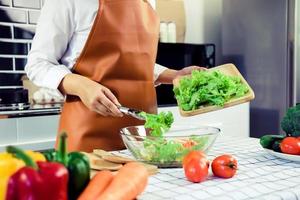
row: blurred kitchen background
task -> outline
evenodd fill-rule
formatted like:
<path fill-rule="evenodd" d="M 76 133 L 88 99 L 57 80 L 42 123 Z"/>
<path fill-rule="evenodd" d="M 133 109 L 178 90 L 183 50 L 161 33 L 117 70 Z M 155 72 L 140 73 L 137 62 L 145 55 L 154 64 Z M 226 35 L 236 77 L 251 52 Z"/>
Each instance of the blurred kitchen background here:
<path fill-rule="evenodd" d="M 245 126 L 251 137 L 258 137 L 267 133 L 274 134 L 281 132 L 280 121 L 288 107 L 300 102 L 300 0 L 156 0 L 156 9 L 161 18 L 161 40 L 158 51 L 157 63 L 176 69 L 190 65 L 197 65 L 211 67 L 226 63 L 234 63 L 254 90 L 256 98 L 250 105 L 250 111 L 245 112 L 248 116 L 244 118 L 249 124 Z M 29 141 L 33 139 L 28 132 L 32 132 L 32 126 L 37 124 L 57 127 L 56 121 L 47 119 L 58 118 L 62 97 L 55 91 L 51 91 L 34 86 L 24 75 L 24 68 L 26 64 L 26 56 L 30 49 L 36 26 L 44 0 L 0 0 L 0 126 L 2 130 L 0 134 L 7 138 L 7 143 L 22 139 L 19 134 L 13 135 L 6 134 L 17 130 L 26 133 L 22 141 Z M 176 105 L 171 86 L 157 86 L 158 102 L 161 107 Z M 53 140 L 53 135 L 47 138 L 36 136 L 35 140 Z M 240 118 L 233 111 L 228 117 L 233 119 Z M 166 27 L 170 28 L 171 32 L 164 32 Z M 216 119 L 219 113 L 214 112 Z M 248 104 L 243 109 L 249 109 Z M 31 117 L 35 117 L 34 123 Z M 169 36 L 168 40 L 164 36 Z M 1 120 L 5 117 L 6 121 Z"/>

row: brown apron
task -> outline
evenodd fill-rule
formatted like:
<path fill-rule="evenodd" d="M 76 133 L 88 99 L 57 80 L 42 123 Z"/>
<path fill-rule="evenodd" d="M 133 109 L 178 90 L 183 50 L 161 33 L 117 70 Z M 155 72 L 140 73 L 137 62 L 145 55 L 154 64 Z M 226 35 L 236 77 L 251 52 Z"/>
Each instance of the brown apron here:
<path fill-rule="evenodd" d="M 74 67 L 74 72 L 87 77 L 109 88 L 116 96 L 119 101 L 122 105 L 146 111 L 146 112 L 155 113 L 157 109 L 155 88 L 154 87 L 154 68 L 157 50 L 159 26 L 159 20 L 155 12 L 147 0 L 99 0 L 99 10 L 96 18 L 82 53 Z M 106 150 L 114 150 L 123 149 L 124 145 L 120 136 L 120 128 L 128 126 L 139 125 L 143 122 L 127 116 L 121 118 L 113 117 L 104 117 L 96 113 L 91 111 L 82 103 L 78 97 L 72 96 L 67 96 L 67 99 L 63 107 L 59 127 L 59 132 L 66 131 L 68 135 L 68 151 L 85 151 L 90 152 L 97 147 Z"/>

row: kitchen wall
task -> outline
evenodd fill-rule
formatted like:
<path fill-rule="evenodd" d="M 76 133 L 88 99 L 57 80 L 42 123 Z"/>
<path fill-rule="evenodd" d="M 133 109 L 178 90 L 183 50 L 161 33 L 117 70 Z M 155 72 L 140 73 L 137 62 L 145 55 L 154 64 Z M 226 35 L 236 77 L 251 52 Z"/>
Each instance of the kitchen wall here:
<path fill-rule="evenodd" d="M 45 0 L 0 0 L 0 88 L 20 87 L 22 83 L 19 78 L 24 74 L 24 68 L 27 62 L 26 58 L 30 48 L 32 39 L 34 35 L 35 29 L 36 24 L 40 13 L 40 10 Z"/>
<path fill-rule="evenodd" d="M 299 95 L 297 96 L 295 96 L 295 102 L 299 102 L 300 103 L 300 67 L 300 1 L 298 1 L 300 0 L 296 1 L 296 10 L 299 11 L 295 13 L 296 15 L 295 21 L 296 27 L 295 35 L 296 33 L 295 40 L 295 45 L 296 43 L 295 52 L 295 60 L 296 66 L 295 77 L 298 77 L 298 79 L 296 78 L 294 78 L 295 84 L 297 87 L 294 89 L 296 89 L 295 93 Z"/>
<path fill-rule="evenodd" d="M 222 12 L 223 0 L 184 0 L 186 13 L 186 26 L 187 24 L 185 43 L 194 43 L 198 44 L 205 43 L 214 43 L 216 46 L 216 65 L 222 64 L 222 58 L 221 54 L 222 50 L 221 33 L 222 26 L 221 25 Z"/>

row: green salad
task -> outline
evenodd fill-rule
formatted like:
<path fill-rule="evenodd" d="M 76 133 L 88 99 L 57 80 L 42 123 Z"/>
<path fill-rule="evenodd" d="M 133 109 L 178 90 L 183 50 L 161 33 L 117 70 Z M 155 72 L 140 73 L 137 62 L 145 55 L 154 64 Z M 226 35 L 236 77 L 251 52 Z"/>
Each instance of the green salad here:
<path fill-rule="evenodd" d="M 151 130 L 151 136 L 159 137 L 163 136 L 163 133 L 168 131 L 174 121 L 174 118 L 172 113 L 170 112 L 162 112 L 157 115 L 153 114 L 145 113 L 147 112 L 143 112 L 139 115 L 144 118 L 145 118 L 145 128 L 150 128 Z"/>
<path fill-rule="evenodd" d="M 183 139 L 175 138 L 167 139 L 162 137 L 156 138 L 147 138 L 144 142 L 144 147 L 146 151 L 144 153 L 140 151 L 141 155 L 140 156 L 145 160 L 150 162 L 163 164 L 166 163 L 181 162 L 184 156 L 188 153 L 193 150 L 196 150 L 203 149 L 207 143 L 210 137 L 206 136 L 201 136 L 203 137 L 195 136 L 190 136 L 188 137 Z"/>
<path fill-rule="evenodd" d="M 249 90 L 247 86 L 242 83 L 241 79 L 237 77 L 229 76 L 225 75 L 219 71 L 215 71 L 211 72 L 207 71 L 196 71 L 195 69 L 189 77 L 183 77 L 179 82 L 179 86 L 173 89 L 176 98 L 180 107 L 185 111 L 189 111 L 197 109 L 201 106 L 206 105 L 211 105 L 224 106 L 225 102 L 233 98 L 244 96 Z"/>
<path fill-rule="evenodd" d="M 189 151 L 203 149 L 209 140 L 209 136 L 188 136 L 184 138 L 172 137 L 163 137 L 167 136 L 167 132 L 170 128 L 174 120 L 172 112 L 162 112 L 157 115 L 145 113 L 144 112 L 139 115 L 145 118 L 145 128 L 150 128 L 150 134 L 143 142 L 143 147 L 136 152 L 133 152 L 139 157 L 148 162 L 161 164 L 168 163 L 181 162 L 183 158 Z"/>

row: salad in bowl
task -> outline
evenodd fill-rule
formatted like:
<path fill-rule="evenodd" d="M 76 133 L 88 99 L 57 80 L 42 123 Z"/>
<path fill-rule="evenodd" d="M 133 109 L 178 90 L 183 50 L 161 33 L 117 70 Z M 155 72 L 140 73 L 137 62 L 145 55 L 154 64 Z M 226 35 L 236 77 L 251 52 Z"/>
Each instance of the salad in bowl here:
<path fill-rule="evenodd" d="M 141 114 L 146 120 L 145 126 L 134 126 L 126 127 L 121 129 L 121 136 L 124 143 L 127 148 L 137 160 L 151 164 L 155 164 L 159 167 L 181 167 L 183 158 L 188 153 L 193 150 L 200 150 L 204 152 L 207 152 L 213 144 L 215 140 L 220 133 L 220 129 L 215 127 L 203 126 L 184 126 L 186 127 L 175 126 L 171 128 L 173 121 L 173 116 L 171 112 L 163 112 L 157 115 L 142 113 Z"/>

